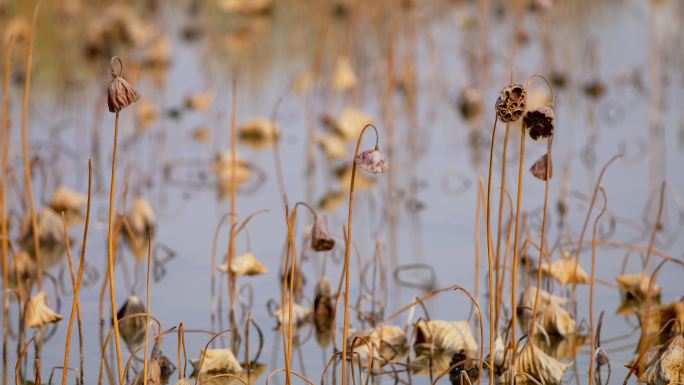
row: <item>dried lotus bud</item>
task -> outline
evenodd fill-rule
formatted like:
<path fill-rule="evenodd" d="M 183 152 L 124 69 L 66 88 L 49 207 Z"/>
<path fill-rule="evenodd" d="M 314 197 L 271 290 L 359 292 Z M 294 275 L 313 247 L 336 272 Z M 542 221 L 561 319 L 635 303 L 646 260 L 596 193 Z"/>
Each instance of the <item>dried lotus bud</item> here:
<path fill-rule="evenodd" d="M 554 134 L 553 133 L 555 124 L 555 119 L 553 111 L 550 107 L 544 106 L 528 111 L 525 115 L 523 122 L 524 128 L 529 129 L 529 134 L 532 139 L 537 140 L 539 137 L 546 138 Z"/>
<path fill-rule="evenodd" d="M 311 249 L 317 252 L 324 251 L 329 251 L 334 247 L 335 243 L 334 239 L 331 237 L 329 232 L 322 219 L 316 219 L 311 231 Z"/>
<path fill-rule="evenodd" d="M 386 172 L 389 168 L 384 155 L 380 150 L 379 146 L 377 144 L 374 150 L 369 150 L 365 151 L 358 155 L 355 159 L 356 164 L 361 168 L 366 171 L 375 174 L 382 173 Z"/>
<path fill-rule="evenodd" d="M 547 169 L 548 171 L 548 178 L 551 179 L 553 175 L 552 166 L 552 161 L 548 158 L 548 154 L 545 154 L 536 161 L 530 169 L 530 171 L 536 178 L 541 180 L 546 181 L 547 177 Z"/>
<path fill-rule="evenodd" d="M 141 95 L 124 79 L 114 71 L 114 61 L 115 59 L 119 60 L 122 69 L 123 68 L 120 58 L 114 56 L 111 61 L 111 73 L 113 78 L 108 89 L 108 103 L 109 111 L 113 113 L 117 113 L 132 103 L 138 101 Z M 122 75 L 122 70 L 120 72 Z"/>
<path fill-rule="evenodd" d="M 512 84 L 503 88 L 500 95 L 497 100 L 495 106 L 497 117 L 503 122 L 508 122 L 515 121 L 522 117 L 525 110 L 526 102 L 526 93 L 522 85 L 518 84 Z"/>
<path fill-rule="evenodd" d="M 595 361 L 596 363 L 599 367 L 608 364 L 609 360 L 604 350 L 600 347 L 599 347 L 595 355 Z"/>

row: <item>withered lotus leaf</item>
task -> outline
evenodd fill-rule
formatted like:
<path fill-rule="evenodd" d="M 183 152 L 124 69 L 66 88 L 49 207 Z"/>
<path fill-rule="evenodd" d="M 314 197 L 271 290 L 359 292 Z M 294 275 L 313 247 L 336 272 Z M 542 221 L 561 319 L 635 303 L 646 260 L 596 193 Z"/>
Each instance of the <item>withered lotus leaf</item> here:
<path fill-rule="evenodd" d="M 549 335 L 559 335 L 563 337 L 567 336 L 575 331 L 576 322 L 571 318 L 566 310 L 556 305 L 550 305 L 543 311 L 537 321 Z M 536 329 L 537 333 L 542 331 Z"/>
<path fill-rule="evenodd" d="M 263 265 L 249 252 L 234 258 L 231 262 L 230 268 L 234 278 L 237 278 L 245 275 L 249 275 L 247 276 L 266 274 L 269 270 Z M 228 263 L 224 263 L 218 267 L 218 270 L 227 273 L 228 271 Z"/>
<path fill-rule="evenodd" d="M 418 330 L 416 334 L 416 351 L 423 351 L 430 349 L 430 345 L 434 345 L 434 349 L 447 353 L 449 356 L 462 350 L 465 350 L 466 354 L 474 354 L 479 347 L 473 337 L 470 325 L 467 321 L 453 321 L 433 320 L 426 322 L 419 322 L 414 325 Z"/>
<path fill-rule="evenodd" d="M 310 310 L 296 303 L 292 303 L 292 322 L 293 326 L 300 326 L 306 323 L 310 322 L 312 314 Z M 289 304 L 286 304 L 284 311 L 282 309 L 278 309 L 273 312 L 273 316 L 277 318 L 279 325 L 287 327 L 289 324 Z"/>
<path fill-rule="evenodd" d="M 231 349 L 214 349 L 202 350 L 199 359 L 191 359 L 190 362 L 196 371 L 200 369 L 201 358 L 204 354 L 204 361 L 202 365 L 200 374 L 209 373 L 234 373 L 242 371 L 242 368 Z"/>
<path fill-rule="evenodd" d="M 40 291 L 33 297 L 29 299 L 25 309 L 25 324 L 26 328 L 39 328 L 50 323 L 56 323 L 64 317 L 52 311 L 48 306 L 46 302 L 46 294 L 44 291 Z"/>
<path fill-rule="evenodd" d="M 638 300 L 645 300 L 647 296 L 650 282 L 650 276 L 642 272 L 634 275 L 624 275 L 616 277 L 616 280 L 621 290 L 630 298 Z M 652 297 L 658 297 L 661 293 L 661 288 L 654 283 L 652 289 Z"/>
<path fill-rule="evenodd" d="M 665 344 L 652 347 L 646 352 L 636 371 L 637 373 L 639 382 L 643 382 L 652 385 L 664 385 L 684 382 L 684 338 L 679 334 L 666 342 Z M 638 356 L 623 365 L 631 369 L 636 363 Z"/>
<path fill-rule="evenodd" d="M 517 357 L 515 365 L 515 373 L 523 372 L 528 374 L 539 381 L 551 385 L 560 384 L 565 372 L 574 363 L 564 364 L 547 355 L 540 348 L 533 348 L 532 344 L 528 341 L 522 349 Z M 502 383 L 506 384 L 511 382 L 511 370 L 507 369 L 499 379 Z"/>
<path fill-rule="evenodd" d="M 147 367 L 147 380 L 148 384 L 157 385 L 161 384 L 161 370 L 160 366 L 156 360 L 149 360 Z M 144 385 L 144 371 L 142 369 L 127 385 Z"/>
<path fill-rule="evenodd" d="M 579 284 L 586 284 L 590 283 L 590 278 L 581 266 L 576 264 L 576 259 L 569 257 L 561 257 L 561 258 L 551 263 L 551 265 L 545 264 L 541 266 L 542 271 L 556 279 L 561 285 L 566 285 L 575 282 Z M 574 270 L 576 265 L 576 271 Z"/>

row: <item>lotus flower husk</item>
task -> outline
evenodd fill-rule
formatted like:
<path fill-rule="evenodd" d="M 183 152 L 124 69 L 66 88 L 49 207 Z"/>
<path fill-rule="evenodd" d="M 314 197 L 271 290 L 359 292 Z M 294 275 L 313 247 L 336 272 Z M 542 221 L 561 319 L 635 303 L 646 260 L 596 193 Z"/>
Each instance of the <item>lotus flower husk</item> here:
<path fill-rule="evenodd" d="M 675 318 L 684 326 L 684 303 L 675 300 L 674 302 L 656 307 L 651 307 L 648 317 L 648 322 L 645 329 L 647 333 L 655 333 L 659 331 L 661 327 L 671 319 Z M 671 323 L 666 330 L 664 330 L 663 334 L 668 335 L 675 330 L 678 330 L 679 326 L 675 323 Z M 640 323 L 643 323 L 643 317 L 645 314 L 645 309 L 641 309 L 638 314 Z"/>
<path fill-rule="evenodd" d="M 44 291 L 40 291 L 33 297 L 28 300 L 25 309 L 25 324 L 26 328 L 39 328 L 50 323 L 56 323 L 64 317 L 52 311 L 48 306 L 46 302 L 46 294 Z"/>
<path fill-rule="evenodd" d="M 318 135 L 316 138 L 316 142 L 318 143 L 325 154 L 328 161 L 331 161 L 339 159 L 346 159 L 348 155 L 347 149 L 344 140 L 340 136 L 332 134 L 326 134 L 324 135 Z"/>
<path fill-rule="evenodd" d="M 157 361 L 153 360 L 149 360 L 147 366 L 147 380 L 148 384 L 157 385 L 161 384 L 161 370 L 160 366 Z M 142 369 L 127 385 L 144 385 L 144 371 Z"/>
<path fill-rule="evenodd" d="M 567 303 L 568 299 L 554 295 L 540 288 L 539 299 L 537 309 L 538 313 L 544 311 L 548 306 L 552 305 L 561 306 Z M 533 309 L 536 297 L 536 287 L 530 285 L 521 296 L 518 306 L 519 308 L 523 307 Z M 532 311 L 525 309 L 520 309 L 524 317 L 531 315 Z"/>
<path fill-rule="evenodd" d="M 519 373 L 524 372 L 541 382 L 552 385 L 556 384 L 560 384 L 565 372 L 574 363 L 564 364 L 547 355 L 538 348 L 533 348 L 532 344 L 528 341 L 518 355 L 515 365 L 515 373 Z M 509 367 L 497 380 L 502 383 L 506 384 L 511 382 L 511 371 Z M 525 382 L 525 376 L 518 376 L 516 382 Z"/>
<path fill-rule="evenodd" d="M 249 276 L 266 274 L 269 270 L 263 265 L 249 252 L 246 253 L 234 258 L 231 262 L 230 267 L 234 278 L 236 278 L 247 275 Z M 228 262 L 219 266 L 217 270 L 227 273 L 228 271 Z"/>
<path fill-rule="evenodd" d="M 292 318 L 293 326 L 297 327 L 301 326 L 306 323 L 310 322 L 312 314 L 311 310 L 307 309 L 301 305 L 294 303 L 292 305 Z M 279 323 L 279 326 L 287 327 L 289 324 L 289 304 L 286 303 L 284 313 L 282 309 L 278 309 L 273 312 L 273 316 L 276 317 Z"/>
<path fill-rule="evenodd" d="M 336 120 L 329 118 L 324 119 L 328 126 L 331 126 L 333 130 L 347 141 L 356 141 L 364 127 L 368 124 L 372 124 L 374 119 L 362 111 L 353 107 L 345 107 Z"/>
<path fill-rule="evenodd" d="M 50 205 L 55 212 L 59 213 L 63 211 L 67 212 L 72 211 L 78 211 L 87 205 L 87 196 L 85 195 L 65 187 L 60 187 L 55 190 L 52 197 Z"/>
<path fill-rule="evenodd" d="M 65 244 L 65 237 L 61 215 L 56 212 L 50 207 L 43 207 L 37 214 L 37 227 L 39 240 L 41 247 L 50 245 Z M 22 245 L 33 248 L 34 247 L 33 228 L 30 214 L 26 214 L 22 220 L 20 231 L 20 238 Z"/>
<path fill-rule="evenodd" d="M 324 222 L 324 217 L 316 220 L 311 230 L 311 249 L 317 252 L 324 251 L 328 251 L 333 249 L 335 244 L 335 240 L 331 236 Z"/>
<path fill-rule="evenodd" d="M 185 101 L 186 107 L 201 112 L 208 110 L 211 106 L 214 100 L 215 96 L 213 90 L 208 90 L 201 94 L 192 94 L 186 97 Z"/>
<path fill-rule="evenodd" d="M 130 209 L 127 215 L 127 220 L 135 236 L 148 236 L 150 230 L 154 230 L 156 220 L 156 216 L 151 206 L 145 198 L 138 196 L 134 200 Z"/>
<path fill-rule="evenodd" d="M 330 213 L 334 213 L 338 211 L 341 206 L 344 202 L 345 196 L 342 192 L 336 191 L 328 191 L 319 201 L 317 205 L 317 210 Z M 355 184 L 355 188 L 358 181 L 358 175 Z"/>
<path fill-rule="evenodd" d="M 650 385 L 664 385 L 684 382 L 684 339 L 680 334 L 668 340 L 665 344 L 652 347 L 646 352 L 644 357 L 636 370 L 639 382 L 646 383 Z M 631 369 L 636 363 L 637 357 L 624 364 L 624 366 Z"/>
<path fill-rule="evenodd" d="M 328 318 L 332 316 L 333 310 L 333 290 L 332 285 L 327 276 L 323 276 L 315 287 L 314 308 L 314 316 L 317 318 Z"/>
<path fill-rule="evenodd" d="M 271 12 L 274 2 L 273 0 L 218 0 L 217 4 L 219 9 L 225 13 L 234 14 L 256 15 Z"/>
<path fill-rule="evenodd" d="M 632 275 L 624 275 L 616 277 L 616 280 L 620 289 L 625 293 L 626 299 L 634 299 L 640 301 L 645 300 L 647 296 L 651 277 L 644 273 L 639 273 Z M 660 296 L 662 289 L 654 282 L 652 290 L 652 299 Z"/>
<path fill-rule="evenodd" d="M 199 367 L 202 355 L 204 355 L 204 361 L 202 365 L 200 374 L 211 373 L 236 373 L 242 371 L 242 367 L 237 360 L 231 349 L 210 349 L 208 350 L 202 350 L 199 359 L 192 359 L 190 361 L 196 371 L 201 369 Z"/>
<path fill-rule="evenodd" d="M 349 57 L 344 56 L 337 58 L 333 74 L 333 88 L 338 91 L 342 91 L 350 89 L 356 86 L 358 81 L 356 76 L 353 70 Z"/>
<path fill-rule="evenodd" d="M 398 326 L 383 326 L 373 329 L 350 329 L 347 341 L 348 348 L 350 348 L 355 337 L 362 337 L 370 344 L 373 351 L 374 367 L 379 367 L 381 363 L 380 359 L 384 356 L 386 358 L 393 361 L 403 358 L 406 352 L 407 337 L 402 328 Z M 354 352 L 358 354 L 361 359 L 363 366 L 367 366 L 369 361 L 368 354 L 368 347 L 360 338 L 355 345 Z M 380 352 L 376 351 L 379 347 Z"/>
<path fill-rule="evenodd" d="M 548 176 L 550 180 L 553 176 L 553 170 L 552 161 L 548 158 L 548 154 L 545 154 L 537 160 L 529 170 L 536 178 L 541 180 L 546 181 L 547 177 L 547 168 L 548 170 Z"/>
<path fill-rule="evenodd" d="M 543 311 L 537 321 L 540 326 L 550 335 L 558 335 L 563 337 L 567 336 L 575 331 L 576 323 L 570 316 L 566 310 L 556 305 L 550 305 Z M 540 334 L 542 332 L 538 328 L 534 330 Z"/>
<path fill-rule="evenodd" d="M 263 117 L 255 117 L 252 119 L 239 125 L 237 131 L 240 142 L 256 150 L 267 148 L 273 145 L 280 134 L 280 127 L 275 122 Z"/>
<path fill-rule="evenodd" d="M 107 99 L 109 111 L 113 113 L 119 113 L 122 109 L 139 100 L 140 94 L 123 78 L 121 76 L 113 75 L 114 77 L 110 83 L 108 90 L 108 99 Z"/>
<path fill-rule="evenodd" d="M 156 122 L 159 117 L 160 113 L 158 107 L 153 103 L 145 98 L 139 102 L 138 108 L 138 116 L 137 114 L 138 128 L 144 130 L 150 127 Z"/>
<path fill-rule="evenodd" d="M 436 351 L 444 352 L 448 356 L 449 360 L 453 354 L 464 350 L 467 355 L 474 355 L 479 347 L 473 337 L 470 325 L 467 321 L 453 321 L 433 320 L 426 322 L 419 322 L 414 325 L 418 328 L 416 335 L 415 349 L 417 355 L 421 355 L 424 351 L 430 351 L 433 344 Z"/>
<path fill-rule="evenodd" d="M 146 320 L 144 316 L 137 316 L 121 321 L 119 324 L 120 335 L 130 347 L 136 347 L 143 343 L 145 338 L 144 333 Z M 135 314 L 146 313 L 146 308 L 142 301 L 134 294 L 132 294 L 121 307 L 117 313 L 117 319 L 121 319 L 129 315 Z"/>
<path fill-rule="evenodd" d="M 212 171 L 220 183 L 227 184 L 229 189 L 232 182 L 233 174 L 231 151 L 225 151 L 217 154 L 212 166 Z M 239 153 L 236 153 L 235 182 L 238 189 L 253 179 L 253 173 L 249 161 Z"/>
<path fill-rule="evenodd" d="M 566 285 L 575 282 L 579 284 L 587 284 L 591 282 L 590 278 L 580 265 L 577 265 L 577 269 L 575 274 L 575 267 L 576 259 L 569 257 L 561 257 L 561 258 L 551 263 L 550 268 L 548 264 L 542 264 L 541 268 L 543 272 L 553 277 L 562 285 Z"/>
<path fill-rule="evenodd" d="M 374 150 L 368 150 L 363 152 L 356 156 L 355 161 L 358 166 L 362 169 L 368 172 L 375 174 L 382 173 L 386 172 L 389 168 L 389 166 L 384 155 L 380 150 L 377 145 Z"/>
<path fill-rule="evenodd" d="M 364 191 L 369 189 L 375 186 L 376 181 L 366 176 L 366 174 L 361 172 L 356 172 L 354 182 L 354 188 L 356 192 Z M 344 190 L 348 191 L 350 187 L 351 181 L 352 170 L 350 166 L 345 164 L 345 165 L 341 167 L 336 170 L 336 174 L 338 175 L 340 188 Z"/>

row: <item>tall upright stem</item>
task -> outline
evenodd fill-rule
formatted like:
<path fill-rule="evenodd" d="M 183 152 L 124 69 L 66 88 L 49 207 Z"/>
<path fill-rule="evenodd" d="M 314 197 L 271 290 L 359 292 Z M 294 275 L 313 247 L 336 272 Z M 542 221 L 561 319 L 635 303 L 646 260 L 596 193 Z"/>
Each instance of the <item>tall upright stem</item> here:
<path fill-rule="evenodd" d="M 505 191 L 506 176 L 507 154 L 511 123 L 507 122 L 503 148 L 502 170 L 501 181 L 501 190 L 499 206 L 499 210 L 496 248 L 495 259 L 495 273 L 497 286 L 499 281 L 500 271 L 500 255 L 501 237 L 503 221 L 503 214 Z M 500 291 L 498 287 L 497 287 L 495 293 L 496 293 L 495 300 L 496 301 L 495 308 L 495 318 L 494 327 L 498 333 L 501 302 L 501 299 L 499 295 Z"/>
<path fill-rule="evenodd" d="M 348 218 L 347 241 L 345 247 L 345 304 L 342 346 L 343 346 L 342 359 L 342 384 L 346 385 L 346 360 L 348 329 L 349 311 L 350 261 L 350 257 L 352 234 L 353 205 L 354 187 L 356 164 L 355 160 L 358 155 L 361 141 L 367 129 L 372 126 L 376 133 L 376 148 L 379 138 L 378 133 L 376 128 L 370 124 L 365 126 L 360 134 L 355 151 L 354 158 L 352 162 L 352 170 L 350 186 L 349 211 Z"/>
<path fill-rule="evenodd" d="M 232 343 L 234 352 L 237 352 L 238 342 L 238 332 L 235 308 L 235 300 L 234 296 L 235 286 L 235 281 L 231 269 L 235 251 L 234 241 L 234 229 L 236 222 L 236 217 L 233 215 L 231 220 L 232 224 L 230 235 L 230 243 L 231 245 L 228 256 L 228 281 L 230 300 L 230 312 L 229 316 L 233 333 Z M 231 212 L 236 213 L 236 141 L 235 126 L 236 104 L 236 80 L 233 83 L 233 95 L 231 121 L 231 165 L 232 169 L 231 182 Z"/>
<path fill-rule="evenodd" d="M 589 378 L 589 385 L 593 384 L 595 349 L 594 319 L 593 314 L 594 283 L 595 273 L 596 246 L 597 234 L 597 228 L 599 220 L 606 211 L 607 209 L 607 199 L 603 188 L 601 185 L 600 189 L 604 198 L 604 204 L 603 209 L 596 219 L 593 231 L 592 254 L 592 263 L 590 287 L 590 304 L 589 309 L 591 344 L 591 354 Z"/>
<path fill-rule="evenodd" d="M 119 112 L 116 112 L 112 167 L 112 174 L 111 178 L 108 235 L 108 273 L 110 284 L 110 293 L 115 341 L 119 379 L 120 383 L 123 384 L 123 370 L 119 328 L 118 321 L 115 290 L 114 271 L 114 236 L 113 232 L 114 228 L 114 200 L 115 194 L 116 172 L 118 141 L 119 117 Z"/>
<path fill-rule="evenodd" d="M 494 357 L 494 340 L 495 322 L 494 318 L 495 314 L 494 287 L 494 280 L 495 280 L 493 268 L 493 247 L 491 231 L 491 199 L 493 160 L 495 146 L 496 130 L 498 119 L 495 115 L 495 121 L 492 136 L 490 155 L 490 161 L 487 194 L 487 198 L 486 217 L 488 261 L 489 275 L 490 311 L 490 357 Z M 494 376 L 490 374 L 490 385 L 493 385 Z M 482 345 L 485 341 L 481 341 Z"/>

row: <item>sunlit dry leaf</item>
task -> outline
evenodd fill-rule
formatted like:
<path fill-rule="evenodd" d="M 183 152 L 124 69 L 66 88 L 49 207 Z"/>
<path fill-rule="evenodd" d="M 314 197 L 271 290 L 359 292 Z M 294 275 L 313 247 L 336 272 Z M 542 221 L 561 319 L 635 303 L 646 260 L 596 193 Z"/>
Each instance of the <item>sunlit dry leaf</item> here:
<path fill-rule="evenodd" d="M 22 299 L 27 296 L 25 283 L 28 278 L 35 279 L 36 267 L 34 262 L 26 251 L 21 251 L 16 253 L 8 265 L 8 273 L 11 287 L 18 289 L 19 294 Z"/>
<path fill-rule="evenodd" d="M 134 200 L 130 209 L 127 215 L 127 219 L 133 232 L 136 237 L 145 237 L 149 235 L 149 231 L 153 231 L 155 226 L 156 218 L 154 211 L 148 201 L 143 196 L 137 196 Z"/>
<path fill-rule="evenodd" d="M 621 290 L 625 292 L 626 296 L 626 299 L 635 299 L 639 301 L 642 301 L 646 299 L 650 282 L 650 276 L 642 272 L 634 275 L 624 275 L 616 277 L 616 279 Z M 661 288 L 654 282 L 652 290 L 652 297 L 659 297 L 661 293 Z"/>
<path fill-rule="evenodd" d="M 345 195 L 341 192 L 329 191 L 326 195 L 321 198 L 317 205 L 317 209 L 324 212 L 334 213 L 338 211 L 345 199 Z M 356 182 L 355 185 L 356 188 Z"/>
<path fill-rule="evenodd" d="M 138 126 L 141 130 L 145 130 L 154 124 L 158 118 L 160 113 L 158 108 L 150 101 L 146 99 L 142 99 L 138 106 Z"/>
<path fill-rule="evenodd" d="M 350 329 L 348 334 L 347 345 L 349 349 L 355 337 L 363 337 L 371 346 L 374 361 L 382 358 L 377 349 L 379 347 L 383 356 L 391 360 L 395 360 L 401 357 L 406 350 L 407 337 L 402 328 L 397 326 L 383 326 L 372 329 Z M 358 354 L 361 359 L 363 366 L 367 366 L 369 361 L 369 354 L 368 347 L 360 338 L 356 343 L 354 352 Z M 374 363 L 374 367 L 379 367 L 380 361 Z M 396 356 L 399 351 L 399 357 Z"/>
<path fill-rule="evenodd" d="M 352 68 L 351 62 L 349 58 L 345 56 L 337 58 L 333 75 L 333 88 L 338 91 L 344 91 L 353 88 L 357 85 L 357 78 Z"/>
<path fill-rule="evenodd" d="M 575 282 L 579 284 L 586 284 L 590 283 L 590 278 L 580 265 L 577 265 L 575 273 L 576 260 L 571 257 L 561 257 L 561 258 L 551 263 L 550 268 L 548 264 L 543 264 L 541 268 L 543 272 L 550 275 L 558 281 L 562 285 L 566 285 Z"/>
<path fill-rule="evenodd" d="M 78 211 L 87 205 L 87 196 L 85 195 L 65 187 L 58 187 L 55 191 L 51 199 L 50 205 L 55 212 L 59 213 L 63 211 Z"/>
<path fill-rule="evenodd" d="M 479 91 L 474 87 L 468 87 L 463 89 L 459 97 L 458 102 L 458 107 L 461 113 L 462 117 L 466 120 L 470 120 L 480 115 L 482 111 L 483 107 L 482 97 Z"/>
<path fill-rule="evenodd" d="M 212 166 L 213 172 L 222 186 L 230 190 L 233 176 L 233 172 L 231 151 L 224 151 L 217 154 Z M 236 154 L 235 181 L 237 189 L 251 181 L 254 176 L 250 164 L 245 157 L 238 153 Z"/>
<path fill-rule="evenodd" d="M 315 287 L 314 308 L 314 316 L 317 318 L 327 318 L 332 316 L 333 310 L 333 290 L 332 285 L 327 276 L 323 276 Z"/>
<path fill-rule="evenodd" d="M 99 17 L 93 19 L 89 26 L 86 36 L 87 40 L 86 49 L 88 52 L 99 51 L 98 53 L 104 53 L 101 47 L 114 43 L 120 44 L 133 47 L 139 47 L 145 45 L 152 39 L 157 28 L 154 24 L 144 20 L 139 16 L 137 11 L 131 7 L 128 3 L 122 3 L 116 2 L 106 8 L 104 12 L 101 12 Z"/>
<path fill-rule="evenodd" d="M 564 374 L 573 363 L 567 365 L 559 362 L 546 354 L 538 348 L 533 349 L 529 340 L 522 349 L 517 357 L 515 365 L 515 373 L 523 372 L 527 373 L 539 381 L 551 385 L 560 384 Z M 507 369 L 498 380 L 503 384 L 511 383 L 511 370 Z M 520 377 L 515 381 L 524 382 L 524 377 Z"/>
<path fill-rule="evenodd" d="M 671 319 L 675 319 L 679 320 L 680 324 L 684 326 L 684 303 L 679 301 L 675 301 L 669 304 L 663 305 L 650 309 L 646 331 L 648 333 L 654 333 L 660 330 L 661 327 Z M 671 324 L 664 332 L 666 334 L 673 330 L 678 330 L 679 326 L 675 324 Z M 643 317 L 646 309 L 642 309 L 638 314 L 641 323 L 643 323 Z"/>
<path fill-rule="evenodd" d="M 537 311 L 540 312 L 544 311 L 549 305 L 554 305 L 561 306 L 568 302 L 567 298 L 556 296 L 542 289 L 540 289 Z M 526 308 L 533 309 L 536 297 L 536 287 L 530 285 L 521 296 L 519 301 L 518 308 Z M 521 309 L 522 314 L 525 316 L 531 315 L 532 311 L 527 309 Z"/>
<path fill-rule="evenodd" d="M 567 311 L 556 305 L 550 305 L 543 311 L 537 321 L 546 332 L 550 335 L 558 335 L 565 337 L 575 331 L 576 322 L 570 317 Z M 536 329 L 540 334 L 542 330 Z"/>
<path fill-rule="evenodd" d="M 658 345 L 649 349 L 646 353 L 639 366 L 637 372 L 644 372 L 638 376 L 639 382 L 643 382 L 651 385 L 664 385 L 684 382 L 684 338 L 679 334 L 662 345 Z M 632 368 L 636 362 L 638 357 L 624 364 L 628 368 Z"/>
<path fill-rule="evenodd" d="M 344 140 L 340 136 L 336 135 L 325 134 L 327 135 L 319 135 L 316 137 L 316 141 L 320 146 L 325 154 L 328 161 L 339 159 L 347 159 L 348 155 L 347 149 Z"/>
<path fill-rule="evenodd" d="M 500 369 L 504 364 L 505 353 L 504 348 L 502 336 L 498 333 L 494 343 L 494 355 L 492 360 L 490 361 L 495 369 Z"/>
<path fill-rule="evenodd" d="M 246 253 L 234 258 L 231 262 L 230 268 L 233 274 L 233 278 L 237 278 L 246 275 L 251 276 L 256 275 L 267 274 L 268 269 L 263 265 L 249 252 Z M 219 271 L 226 273 L 228 272 L 228 263 L 226 262 L 218 267 Z"/>
<path fill-rule="evenodd" d="M 147 378 L 148 384 L 155 385 L 161 384 L 161 372 L 160 365 L 154 360 L 148 360 L 147 371 Z M 144 371 L 142 369 L 127 385 L 144 385 Z"/>
<path fill-rule="evenodd" d="M 206 143 L 210 142 L 212 138 L 212 136 L 211 132 L 208 127 L 204 126 L 199 126 L 201 127 L 197 127 L 192 133 L 192 136 L 195 140 Z"/>
<path fill-rule="evenodd" d="M 190 381 L 186 378 L 182 378 L 174 383 L 173 385 L 191 385 Z"/>
<path fill-rule="evenodd" d="M 148 51 L 145 56 L 144 64 L 150 67 L 155 67 L 160 68 L 167 67 L 171 62 L 173 54 L 172 43 L 170 37 L 163 33 L 158 33 L 155 37 Z"/>
<path fill-rule="evenodd" d="M 242 371 L 242 367 L 237 360 L 231 349 L 210 349 L 206 350 L 202 350 L 199 359 L 193 359 L 189 360 L 196 371 L 200 370 L 201 355 L 204 355 L 204 361 L 202 364 L 200 375 L 207 373 L 236 373 Z"/>
<path fill-rule="evenodd" d="M 342 136 L 346 141 L 356 141 L 364 127 L 368 124 L 372 124 L 374 119 L 357 108 L 351 107 L 345 107 L 335 120 L 329 118 L 325 121 L 333 128 L 335 132 Z"/>
<path fill-rule="evenodd" d="M 43 207 L 37 214 L 37 226 L 39 242 L 41 247 L 65 243 L 65 237 L 61 215 L 57 214 L 51 207 Z M 34 247 L 33 228 L 30 213 L 27 213 L 22 220 L 19 238 L 22 244 L 27 246 Z"/>
<path fill-rule="evenodd" d="M 355 176 L 354 183 L 354 188 L 356 192 L 360 192 L 372 188 L 375 184 L 375 179 L 371 179 L 363 174 L 365 173 L 357 172 Z M 350 187 L 352 170 L 349 165 L 346 164 L 340 168 L 336 170 L 336 172 L 339 178 L 339 183 L 342 190 L 348 191 Z"/>
<path fill-rule="evenodd" d="M 226 13 L 238 13 L 250 15 L 267 13 L 271 11 L 273 6 L 273 0 L 218 0 L 217 3 L 219 9 Z"/>
<path fill-rule="evenodd" d="M 255 117 L 252 119 L 239 125 L 237 130 L 239 139 L 241 143 L 250 147 L 258 150 L 270 147 L 275 143 L 280 134 L 280 130 L 279 126 L 267 118 L 259 117 Z"/>
<path fill-rule="evenodd" d="M 26 328 L 39 328 L 50 323 L 56 323 L 64 317 L 52 311 L 48 306 L 46 302 L 46 293 L 43 291 L 39 291 L 34 297 L 30 298 L 25 307 L 25 324 Z"/>
<path fill-rule="evenodd" d="M 292 303 L 292 320 L 293 326 L 297 327 L 309 322 L 310 322 L 312 314 L 310 310 L 296 303 Z M 276 317 L 279 323 L 279 326 L 287 327 L 289 324 L 289 304 L 286 303 L 284 313 L 282 309 L 278 309 L 273 312 L 273 316 Z"/>
<path fill-rule="evenodd" d="M 418 329 L 416 336 L 415 348 L 418 355 L 430 350 L 430 345 L 434 345 L 435 349 L 445 353 L 449 356 L 462 350 L 465 350 L 466 354 L 471 355 L 477 351 L 478 346 L 472 335 L 472 331 L 470 325 L 467 321 L 453 321 L 434 320 L 426 322 L 419 322 L 413 325 Z"/>
<path fill-rule="evenodd" d="M 237 375 L 246 382 L 252 384 L 256 384 L 259 377 L 267 371 L 268 367 L 267 365 L 253 362 L 250 364 L 249 373 L 247 369 L 246 364 L 243 371 Z"/>
<path fill-rule="evenodd" d="M 187 107 L 195 110 L 201 112 L 208 110 L 211 106 L 215 98 L 213 90 L 208 90 L 203 93 L 199 94 L 193 94 L 186 96 L 185 103 Z"/>

